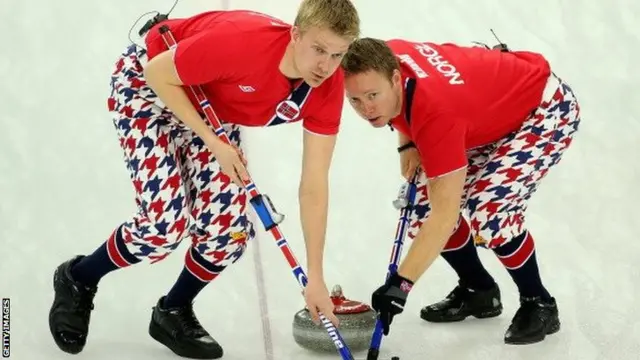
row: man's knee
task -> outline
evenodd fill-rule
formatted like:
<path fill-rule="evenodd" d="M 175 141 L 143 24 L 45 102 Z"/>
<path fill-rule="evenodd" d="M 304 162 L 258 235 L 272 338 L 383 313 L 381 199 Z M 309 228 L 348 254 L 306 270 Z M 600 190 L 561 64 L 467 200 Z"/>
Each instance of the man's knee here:
<path fill-rule="evenodd" d="M 239 260 L 244 253 L 247 247 L 247 243 L 255 234 L 252 222 L 248 220 L 247 215 L 242 215 L 232 220 L 229 226 L 225 226 L 222 230 L 219 226 L 209 226 L 204 229 L 197 230 L 195 235 L 192 240 L 194 248 L 209 262 L 215 264 L 232 264 Z"/>
<path fill-rule="evenodd" d="M 153 229 L 150 235 L 153 234 L 161 240 L 160 241 L 169 246 L 175 245 L 182 241 L 188 234 L 190 223 L 190 219 L 187 212 L 182 212 L 173 218 L 169 218 L 165 217 L 161 220 L 155 222 L 151 225 Z"/>
<path fill-rule="evenodd" d="M 505 212 L 496 212 L 488 214 L 486 211 L 479 211 L 470 214 L 470 227 L 471 235 L 476 245 L 493 249 L 509 242 L 516 237 L 522 234 L 524 230 L 524 216 L 521 211 Z"/>
<path fill-rule="evenodd" d="M 186 216 L 179 216 L 174 220 L 170 221 L 165 218 L 161 221 L 153 222 L 146 218 L 136 218 L 127 226 L 123 230 L 123 237 L 126 247 L 132 255 L 141 260 L 146 260 L 154 263 L 163 260 L 177 248 L 182 240 L 186 237 L 189 229 L 189 218 Z"/>

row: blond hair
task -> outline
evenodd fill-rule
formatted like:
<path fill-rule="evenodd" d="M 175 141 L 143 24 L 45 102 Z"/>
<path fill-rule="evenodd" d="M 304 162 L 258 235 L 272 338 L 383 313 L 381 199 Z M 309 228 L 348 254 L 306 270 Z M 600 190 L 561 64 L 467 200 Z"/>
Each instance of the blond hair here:
<path fill-rule="evenodd" d="M 360 21 L 358 13 L 356 9 L 350 0 L 303 0 L 300 5 L 294 23 L 302 32 L 312 27 L 316 27 L 325 28 L 333 32 L 338 36 L 350 39 L 355 39 L 360 36 Z"/>
<path fill-rule="evenodd" d="M 343 57 L 341 65 L 345 73 L 345 76 L 355 75 L 367 72 L 372 70 L 381 73 L 391 80 L 395 69 L 399 69 L 399 63 L 395 55 L 386 43 L 382 40 L 371 38 L 362 38 L 355 41 L 351 44 L 345 56 Z"/>

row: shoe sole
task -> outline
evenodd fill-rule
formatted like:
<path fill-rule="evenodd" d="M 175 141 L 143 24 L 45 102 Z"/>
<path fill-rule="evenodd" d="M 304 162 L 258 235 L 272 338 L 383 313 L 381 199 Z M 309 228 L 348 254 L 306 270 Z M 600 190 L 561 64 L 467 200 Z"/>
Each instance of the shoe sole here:
<path fill-rule="evenodd" d="M 428 322 L 437 323 L 447 323 L 458 322 L 462 321 L 471 316 L 480 319 L 484 319 L 496 317 L 502 314 L 503 309 L 500 306 L 499 308 L 467 314 L 450 317 L 434 317 L 427 315 L 423 312 L 421 312 L 420 317 L 424 320 Z"/>
<path fill-rule="evenodd" d="M 164 345 L 177 355 L 182 357 L 196 359 L 218 359 L 222 357 L 224 353 L 220 352 L 213 354 L 198 354 L 193 352 L 193 350 L 182 347 L 174 341 L 172 336 L 159 326 L 155 321 L 151 320 L 149 327 L 149 333 L 152 338 Z"/>
<path fill-rule="evenodd" d="M 545 339 L 547 335 L 551 335 L 559 332 L 560 328 L 560 321 L 555 321 L 543 335 L 539 337 L 531 339 L 525 340 L 511 340 L 505 339 L 505 344 L 512 345 L 528 345 L 537 343 L 541 342 Z"/>

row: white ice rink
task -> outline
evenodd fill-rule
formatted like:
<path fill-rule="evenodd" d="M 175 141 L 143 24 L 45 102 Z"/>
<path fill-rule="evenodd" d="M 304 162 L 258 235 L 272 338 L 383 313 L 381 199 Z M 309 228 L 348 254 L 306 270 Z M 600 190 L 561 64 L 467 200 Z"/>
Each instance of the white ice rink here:
<path fill-rule="evenodd" d="M 412 360 L 478 359 L 505 360 L 623 360 L 640 359 L 640 235 L 637 230 L 640 180 L 640 2 L 636 0 L 394 0 L 355 0 L 361 16 L 364 36 L 409 38 L 416 40 L 467 42 L 475 40 L 494 43 L 490 27 L 512 48 L 539 51 L 547 56 L 556 72 L 572 85 L 582 104 L 582 125 L 573 145 L 557 168 L 553 169 L 535 197 L 528 213 L 528 225 L 536 239 L 543 280 L 558 301 L 563 329 L 540 344 L 518 347 L 503 345 L 503 334 L 518 306 L 516 287 L 492 253 L 480 251 L 485 264 L 501 285 L 505 310 L 500 318 L 443 325 L 425 323 L 418 317 L 420 307 L 443 298 L 455 284 L 454 273 L 440 258 L 411 293 L 406 311 L 395 319 L 390 336 L 384 339 L 382 353 Z M 0 7 L 0 150 L 0 295 L 11 299 L 11 360 L 70 359 L 54 345 L 46 321 L 52 298 L 52 270 L 74 254 L 92 252 L 134 208 L 133 192 L 106 106 L 110 71 L 119 52 L 128 44 L 128 30 L 142 13 L 153 10 L 168 11 L 173 0 L 99 1 L 2 0 Z M 340 283 L 349 297 L 369 301 L 371 292 L 383 282 L 398 215 L 391 205 L 400 183 L 394 132 L 368 127 L 346 106 L 332 173 L 331 206 L 326 252 L 326 278 L 329 286 Z M 204 325 L 225 348 L 225 359 L 276 360 L 340 359 L 338 355 L 320 356 L 297 347 L 290 332 L 293 314 L 304 306 L 298 285 L 272 238 L 260 231 L 260 243 L 252 243 L 245 257 L 201 293 L 194 307 Z M 173 284 L 182 267 L 186 243 L 164 262 L 151 266 L 143 264 L 110 274 L 102 280 L 95 303 L 88 346 L 76 359 L 107 360 L 178 359 L 146 334 L 152 305 Z M 302 131 L 299 125 L 245 131 L 251 172 L 260 189 L 271 196 L 279 210 L 287 215 L 283 230 L 300 262 L 306 263 L 298 218 L 297 195 Z M 298 1 L 218 0 L 181 0 L 172 16 L 179 17 L 225 6 L 261 10 L 292 22 Z M 259 244 L 268 312 L 260 314 L 255 255 Z"/>

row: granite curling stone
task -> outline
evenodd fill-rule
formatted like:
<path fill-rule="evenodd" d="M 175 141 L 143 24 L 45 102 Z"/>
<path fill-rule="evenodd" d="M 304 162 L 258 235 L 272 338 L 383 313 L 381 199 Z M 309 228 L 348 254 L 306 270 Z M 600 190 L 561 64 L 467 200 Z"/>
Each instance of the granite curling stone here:
<path fill-rule="evenodd" d="M 377 317 L 376 312 L 369 306 L 361 302 L 347 299 L 343 294 L 342 288 L 337 284 L 333 289 L 331 295 L 331 299 L 334 305 L 334 313 L 340 322 L 338 329 L 351 351 L 358 351 L 368 349 L 375 326 Z M 314 324 L 306 307 L 295 314 L 293 322 L 293 335 L 296 343 L 302 347 L 311 350 L 321 352 L 335 352 L 336 348 L 327 331 L 322 324 L 318 325 Z"/>

